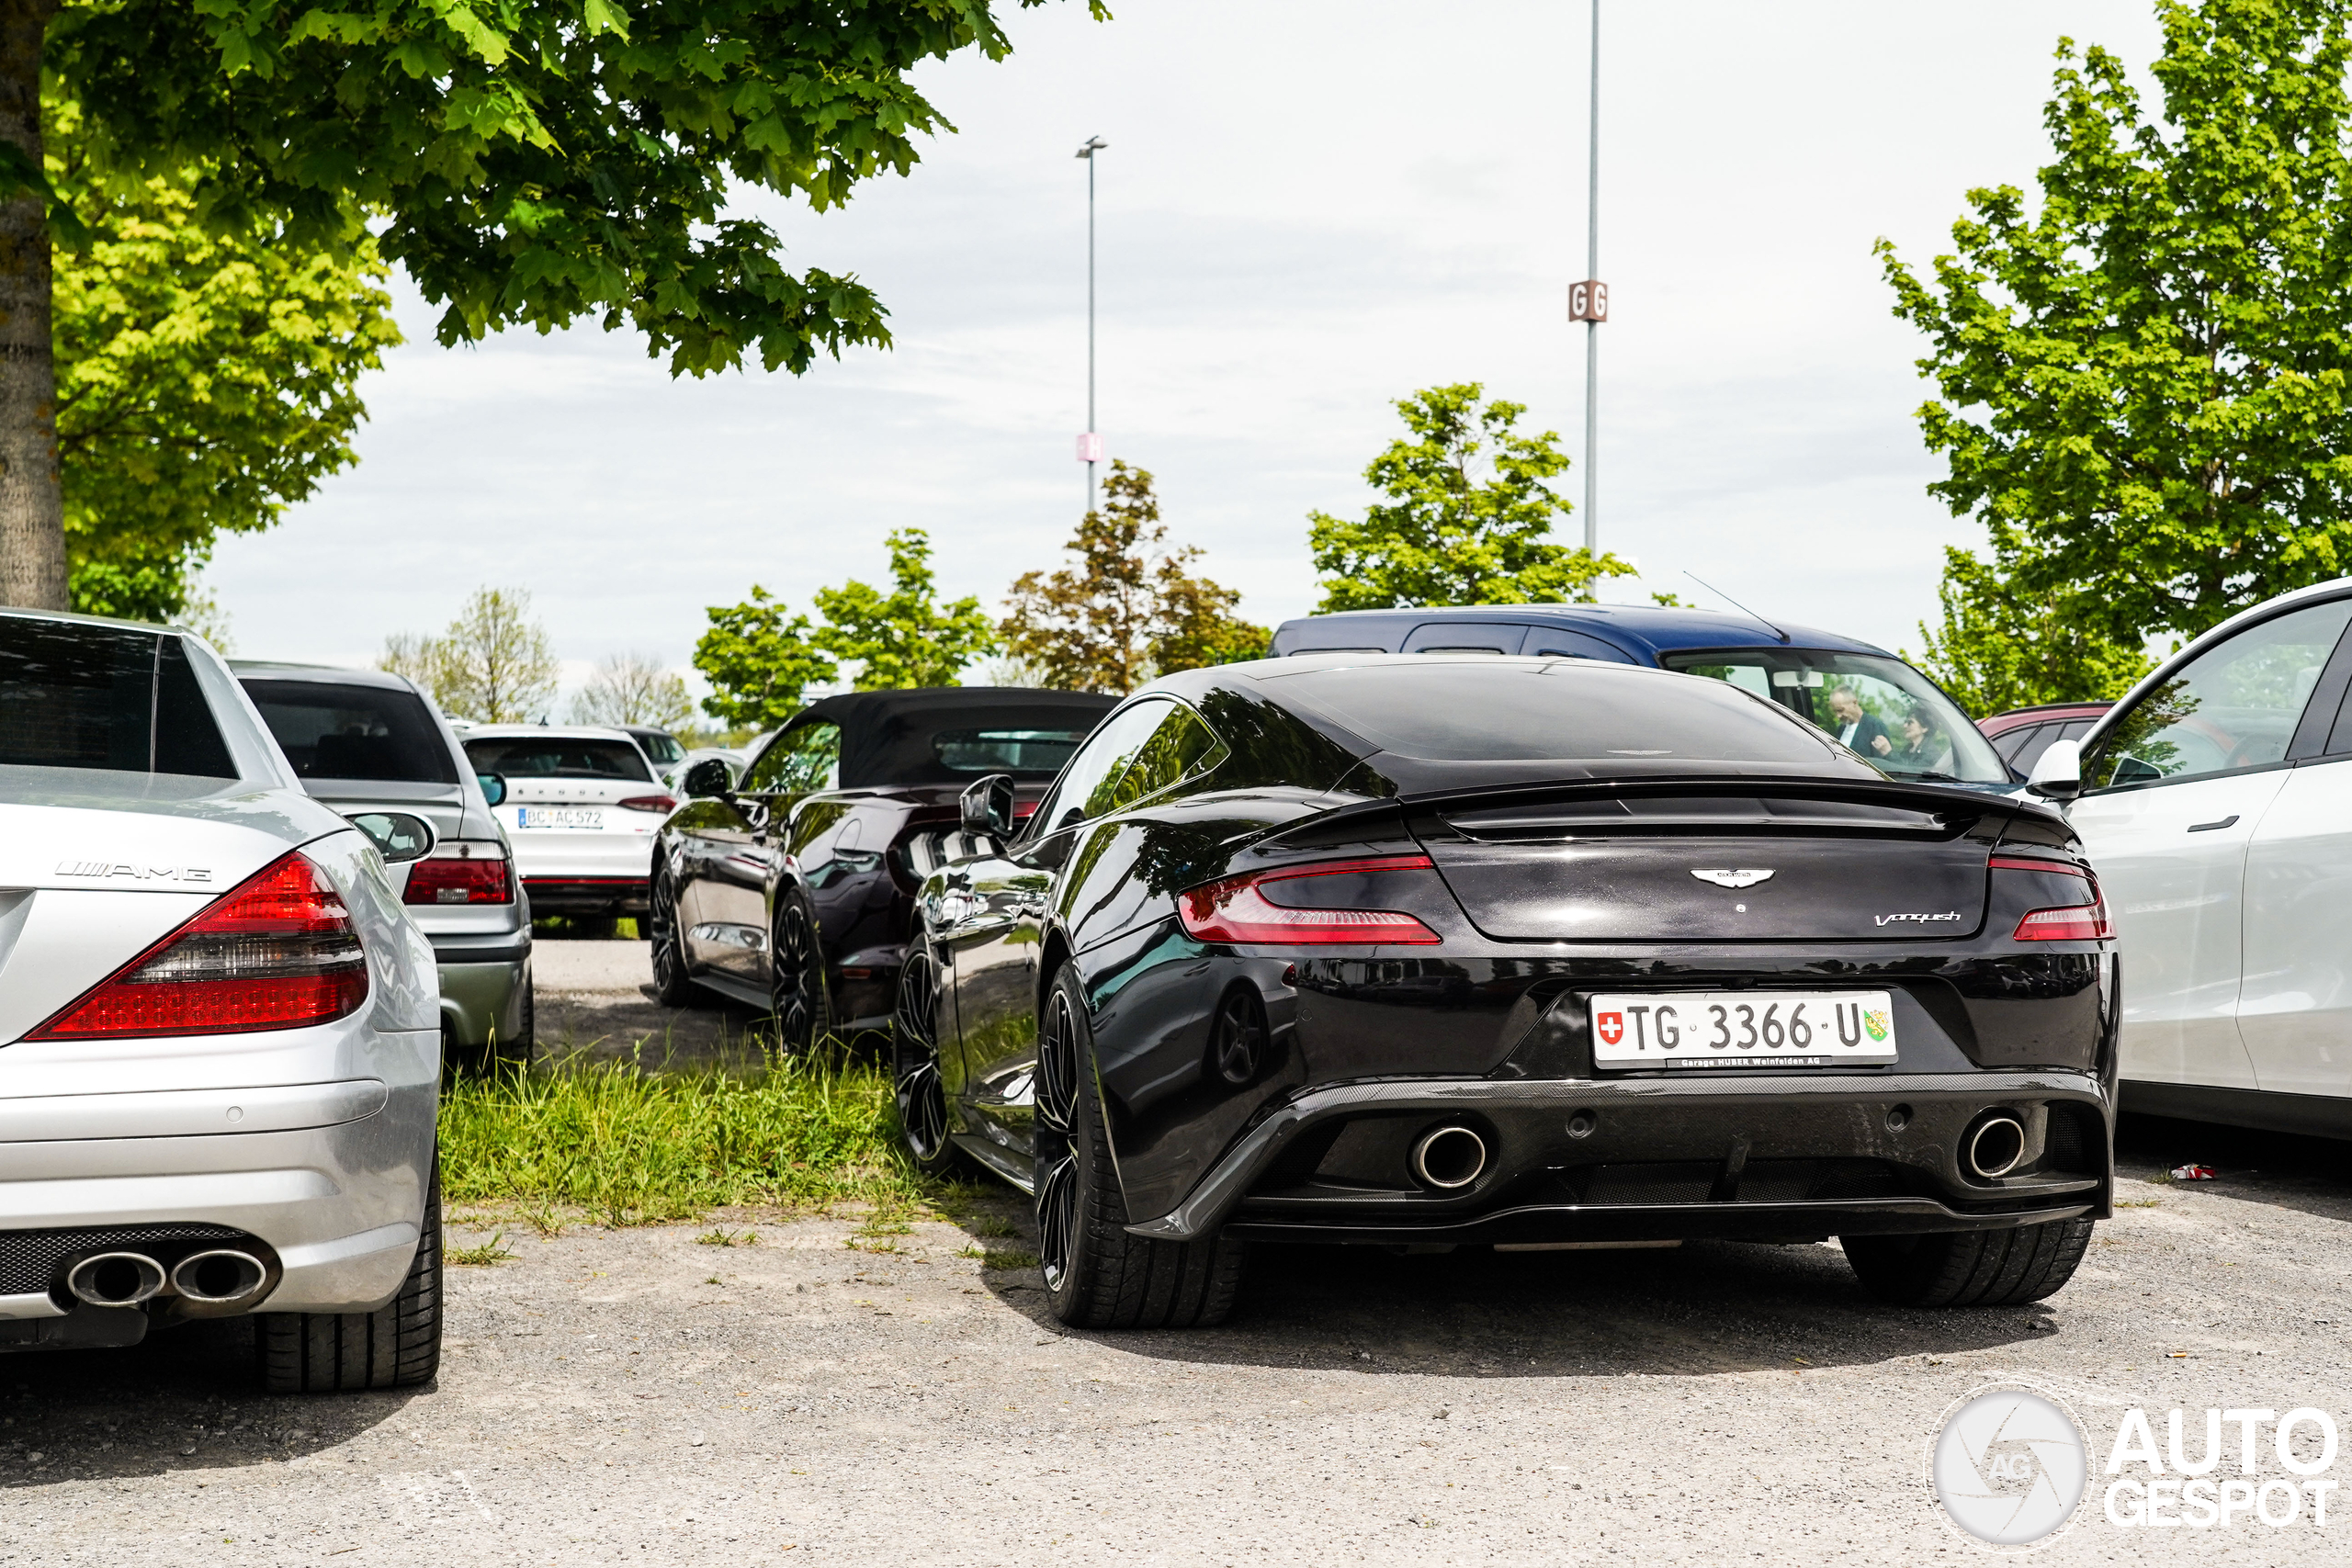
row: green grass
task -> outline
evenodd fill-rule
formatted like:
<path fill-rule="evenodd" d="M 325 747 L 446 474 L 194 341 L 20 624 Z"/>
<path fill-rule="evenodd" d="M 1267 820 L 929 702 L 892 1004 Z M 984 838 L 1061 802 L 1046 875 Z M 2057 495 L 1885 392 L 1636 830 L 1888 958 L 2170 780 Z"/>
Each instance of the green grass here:
<path fill-rule="evenodd" d="M 583 1213 L 611 1226 L 694 1219 L 715 1208 L 754 1203 L 820 1210 L 854 1204 L 872 1211 L 865 1234 L 877 1238 L 931 1196 L 927 1184 L 900 1154 L 888 1075 L 874 1067 L 818 1066 L 787 1061 L 759 1067 L 654 1073 L 633 1062 L 513 1067 L 450 1080 L 440 1108 L 444 1190 L 453 1203 L 509 1205 L 543 1235 L 560 1228 L 565 1213 Z"/>
<path fill-rule="evenodd" d="M 442 1253 L 445 1262 L 457 1266 L 492 1267 L 515 1256 L 514 1252 L 504 1245 L 503 1232 L 494 1234 L 489 1241 L 471 1247 L 445 1246 Z"/>

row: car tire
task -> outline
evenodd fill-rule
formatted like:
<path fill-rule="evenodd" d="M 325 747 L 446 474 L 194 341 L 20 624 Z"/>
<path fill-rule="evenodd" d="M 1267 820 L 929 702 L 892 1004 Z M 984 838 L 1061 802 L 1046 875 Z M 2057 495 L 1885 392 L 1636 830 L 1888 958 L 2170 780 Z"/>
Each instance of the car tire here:
<path fill-rule="evenodd" d="M 937 1031 L 940 968 L 929 941 L 921 939 L 910 946 L 901 971 L 890 1032 L 894 1093 L 902 1145 L 911 1164 L 927 1175 L 944 1178 L 961 1171 L 967 1160 L 951 1138 L 944 1082 L 940 1072 Z"/>
<path fill-rule="evenodd" d="M 1857 1277 L 1871 1294 L 1892 1304 L 1918 1307 L 2010 1306 L 2038 1301 L 2056 1293 L 2068 1282 L 2086 1250 L 2095 1222 L 2079 1218 L 1999 1230 L 1840 1237 L 1841 1246 Z"/>
<path fill-rule="evenodd" d="M 309 1393 L 410 1387 L 431 1382 L 438 1371 L 443 1321 L 440 1183 L 436 1168 L 429 1184 L 416 1254 L 398 1293 L 385 1307 L 368 1314 L 256 1314 L 254 1319 L 259 1377 L 266 1393 Z"/>
<path fill-rule="evenodd" d="M 1082 995 L 1073 970 L 1066 964 L 1049 993 L 1040 1023 L 1035 1097 L 1037 1209 L 1041 1269 L 1050 1306 L 1058 1320 L 1076 1328 L 1119 1329 L 1209 1326 L 1223 1322 L 1232 1310 L 1246 1266 L 1246 1244 L 1216 1234 L 1182 1243 L 1132 1235 L 1105 1127 L 1101 1098 L 1091 1073 L 1092 1055 Z"/>
<path fill-rule="evenodd" d="M 832 1033 L 832 1016 L 817 919 L 806 900 L 796 894 L 786 899 L 778 914 L 771 948 L 771 1006 L 778 1055 L 801 1058 L 817 1054 Z"/>
<path fill-rule="evenodd" d="M 693 1001 L 700 988 L 690 979 L 678 917 L 675 881 L 666 866 L 654 878 L 650 899 L 648 919 L 651 965 L 657 1002 L 667 1008 L 682 1008 Z"/>
<path fill-rule="evenodd" d="M 493 1065 L 509 1064 L 527 1067 L 534 1058 L 536 1044 L 536 1016 L 535 984 L 526 975 L 522 990 L 519 1027 L 514 1039 L 494 1038 L 488 1053 Z"/>

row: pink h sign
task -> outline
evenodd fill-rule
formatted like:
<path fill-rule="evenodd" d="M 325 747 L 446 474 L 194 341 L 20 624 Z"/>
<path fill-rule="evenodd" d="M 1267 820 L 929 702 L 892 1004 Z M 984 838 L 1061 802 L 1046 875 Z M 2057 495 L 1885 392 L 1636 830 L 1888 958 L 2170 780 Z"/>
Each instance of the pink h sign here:
<path fill-rule="evenodd" d="M 1091 463 L 1102 461 L 1103 453 L 1102 438 L 1100 434 L 1090 432 L 1078 435 L 1077 440 L 1077 457 L 1079 461 Z"/>

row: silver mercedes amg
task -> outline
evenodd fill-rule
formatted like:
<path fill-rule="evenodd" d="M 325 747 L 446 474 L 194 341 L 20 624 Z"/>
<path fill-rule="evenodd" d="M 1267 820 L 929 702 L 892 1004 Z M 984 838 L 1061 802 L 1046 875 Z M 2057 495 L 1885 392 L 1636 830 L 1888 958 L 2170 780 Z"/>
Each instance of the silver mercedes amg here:
<path fill-rule="evenodd" d="M 434 955 L 388 878 L 384 858 L 424 855 L 435 834 L 423 818 L 381 813 L 357 827 L 307 795 L 237 680 L 196 636 L 132 623 L 0 610 L 0 1350 L 127 1345 L 188 1319 L 255 1314 L 262 1382 L 277 1392 L 384 1388 L 426 1382 L 437 1368 L 441 1320 L 435 1123 L 441 1015 Z"/>

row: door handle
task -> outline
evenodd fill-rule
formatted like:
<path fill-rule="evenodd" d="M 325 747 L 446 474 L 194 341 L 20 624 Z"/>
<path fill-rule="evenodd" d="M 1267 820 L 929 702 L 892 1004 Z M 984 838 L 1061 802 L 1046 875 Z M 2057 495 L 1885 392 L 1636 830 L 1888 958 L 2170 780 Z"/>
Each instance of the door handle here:
<path fill-rule="evenodd" d="M 2226 818 L 2213 821 L 2190 825 L 2187 830 L 2192 832 L 2225 829 L 2234 825 L 2240 818 L 2239 815 L 2233 814 Z"/>

